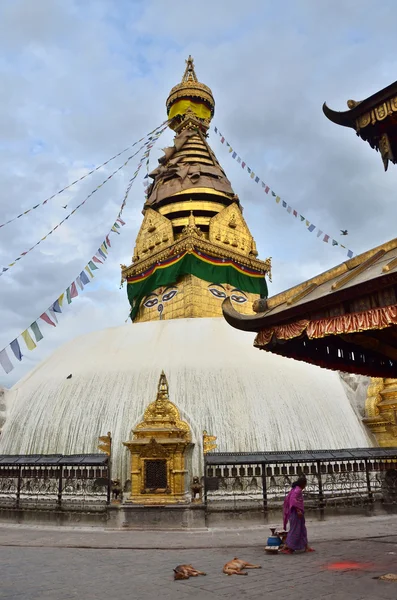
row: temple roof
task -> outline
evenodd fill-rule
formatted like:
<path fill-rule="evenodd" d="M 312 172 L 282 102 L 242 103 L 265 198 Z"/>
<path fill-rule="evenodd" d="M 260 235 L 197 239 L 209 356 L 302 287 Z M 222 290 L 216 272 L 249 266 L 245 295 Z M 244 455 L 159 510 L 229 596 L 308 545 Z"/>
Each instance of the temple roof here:
<path fill-rule="evenodd" d="M 349 110 L 345 111 L 335 111 L 329 108 L 325 102 L 323 105 L 323 111 L 326 117 L 334 123 L 339 125 L 356 129 L 356 120 L 365 113 L 368 112 L 394 97 L 397 96 L 397 81 L 384 88 L 362 101 L 347 100 Z"/>
<path fill-rule="evenodd" d="M 324 102 L 323 111 L 327 118 L 336 124 L 355 129 L 358 136 L 369 143 L 371 147 L 380 152 L 384 165 L 385 170 L 387 170 L 389 161 L 396 164 L 397 160 L 397 81 L 375 94 L 362 101 L 348 100 L 347 104 L 350 110 L 342 112 L 332 111 Z"/>
<path fill-rule="evenodd" d="M 347 261 L 301 284 L 268 299 L 264 311 L 254 316 L 242 316 L 226 300 L 223 309 L 225 318 L 229 324 L 238 329 L 258 332 L 256 346 L 276 353 L 335 369 L 375 376 L 397 376 L 397 301 L 396 297 L 397 271 L 397 238 Z M 337 349 L 336 356 L 330 348 Z"/>

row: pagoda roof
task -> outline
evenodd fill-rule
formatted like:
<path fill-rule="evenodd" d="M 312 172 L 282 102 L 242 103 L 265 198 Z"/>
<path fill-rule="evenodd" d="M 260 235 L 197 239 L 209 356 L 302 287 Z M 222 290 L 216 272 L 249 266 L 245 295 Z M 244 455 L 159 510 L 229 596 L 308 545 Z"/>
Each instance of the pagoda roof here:
<path fill-rule="evenodd" d="M 348 105 L 353 106 L 346 111 L 336 111 L 329 108 L 325 102 L 323 105 L 323 111 L 326 117 L 331 121 L 339 125 L 356 129 L 356 120 L 365 113 L 369 112 L 397 95 L 397 81 L 370 96 L 365 100 L 358 102 L 351 100 L 348 101 Z"/>
<path fill-rule="evenodd" d="M 223 307 L 224 317 L 231 326 L 246 331 L 258 332 L 254 345 L 258 348 L 328 368 L 372 376 L 387 377 L 397 377 L 397 242 L 396 238 L 349 260 L 313 278 L 268 299 L 266 309 L 255 316 L 243 316 L 234 309 L 230 301 L 225 301 Z"/>

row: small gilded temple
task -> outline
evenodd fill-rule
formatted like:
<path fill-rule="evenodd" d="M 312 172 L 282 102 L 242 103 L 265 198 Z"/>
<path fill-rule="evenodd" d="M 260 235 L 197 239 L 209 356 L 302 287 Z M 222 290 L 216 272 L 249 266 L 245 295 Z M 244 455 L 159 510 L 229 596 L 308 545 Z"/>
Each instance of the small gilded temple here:
<path fill-rule="evenodd" d="M 247 318 L 266 301 L 271 274 L 271 259 L 259 257 L 257 247 L 243 214 L 242 203 L 210 145 L 210 125 L 216 107 L 212 90 L 198 80 L 192 58 L 188 58 L 181 82 L 172 88 L 166 102 L 168 124 L 176 136 L 150 173 L 150 185 L 143 203 L 143 220 L 134 244 L 131 239 L 131 259 L 122 268 L 122 278 L 127 288 L 131 323 L 85 334 L 62 346 L 4 395 L 4 422 L 0 439 L 0 454 L 76 454 L 97 452 L 98 438 L 111 431 L 113 477 L 120 481 L 126 502 L 141 504 L 176 504 L 189 502 L 193 482 L 197 490 L 204 473 L 204 453 L 210 450 L 241 452 L 358 448 L 377 444 L 376 438 L 364 423 L 364 400 L 359 407 L 352 397 L 351 390 L 339 373 L 270 353 L 259 353 L 252 345 L 252 334 L 229 327 L 222 315 L 222 303 L 226 300 Z"/>

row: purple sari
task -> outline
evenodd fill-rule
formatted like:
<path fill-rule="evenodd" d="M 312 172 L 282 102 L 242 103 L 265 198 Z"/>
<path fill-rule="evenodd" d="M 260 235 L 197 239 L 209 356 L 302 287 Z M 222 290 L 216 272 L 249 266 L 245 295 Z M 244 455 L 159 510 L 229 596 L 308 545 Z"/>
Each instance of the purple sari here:
<path fill-rule="evenodd" d="M 303 498 L 302 489 L 298 486 L 296 486 L 290 490 L 284 501 L 283 519 L 284 523 L 283 524 L 285 530 L 289 520 L 290 528 L 286 541 L 287 547 L 292 550 L 304 550 L 308 544 L 307 531 L 305 523 Z M 297 511 L 297 510 L 301 511 L 302 515 L 300 518 Z"/>

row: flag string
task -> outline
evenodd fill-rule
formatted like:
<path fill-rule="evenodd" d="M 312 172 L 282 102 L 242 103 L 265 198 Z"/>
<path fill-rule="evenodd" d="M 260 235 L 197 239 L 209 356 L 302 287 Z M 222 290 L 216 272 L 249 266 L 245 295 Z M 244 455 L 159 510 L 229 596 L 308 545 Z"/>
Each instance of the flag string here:
<path fill-rule="evenodd" d="M 153 136 L 150 136 L 148 140 L 120 166 L 116 169 L 95 188 L 88 194 L 84 200 L 75 207 L 72 211 L 44 236 L 31 247 L 23 252 L 4 268 L 3 266 L 0 276 L 7 272 L 19 261 L 31 252 L 44 241 L 60 227 L 98 191 L 102 187 L 115 175 L 120 171 L 127 166 L 130 161 L 145 147 L 151 149 L 153 145 L 153 140 L 158 138 L 157 133 L 161 132 L 160 135 L 168 125 L 166 125 Z"/>
<path fill-rule="evenodd" d="M 250 175 L 250 177 L 253 181 L 258 184 L 260 183 L 265 193 L 270 195 L 274 198 L 276 203 L 283 207 L 289 214 L 298 219 L 303 223 L 309 232 L 313 232 L 316 231 L 317 238 L 321 238 L 323 242 L 332 244 L 332 246 L 338 246 L 344 249 L 348 258 L 353 258 L 354 253 L 344 245 L 312 223 L 304 216 L 291 206 L 278 195 L 262 180 L 260 178 L 237 153 L 221 133 L 217 127 L 214 127 L 214 131 L 220 138 L 220 142 L 228 147 L 230 156 Z"/>
<path fill-rule="evenodd" d="M 134 147 L 157 131 L 169 121 L 165 121 L 160 125 L 150 132 L 123 150 L 113 156 L 100 165 L 96 167 L 63 188 L 48 198 L 16 216 L 1 224 L 0 225 L 0 229 L 28 214 L 34 210 L 44 205 L 75 185 L 79 183 L 117 158 Z"/>
<path fill-rule="evenodd" d="M 40 328 L 39 323 L 44 322 L 51 326 L 56 327 L 58 320 L 57 314 L 62 313 L 62 308 L 64 304 L 71 304 L 73 300 L 79 296 L 79 288 L 81 292 L 94 276 L 93 271 L 98 270 L 99 266 L 105 262 L 108 256 L 108 252 L 111 247 L 110 237 L 110 233 L 115 233 L 120 234 L 119 229 L 126 224 L 121 216 L 126 205 L 130 190 L 140 171 L 144 163 L 149 156 L 152 148 L 154 144 L 166 128 L 168 124 L 155 134 L 149 145 L 145 144 L 140 149 L 146 148 L 140 159 L 137 168 L 130 179 L 124 194 L 118 213 L 117 217 L 108 233 L 96 252 L 87 263 L 81 272 L 67 288 L 31 325 L 9 344 L 0 351 L 0 364 L 7 375 L 14 369 L 14 365 L 9 356 L 13 356 L 20 362 L 23 358 L 20 342 L 22 339 L 28 351 L 37 348 L 37 343 L 43 339 L 43 335 Z"/>

